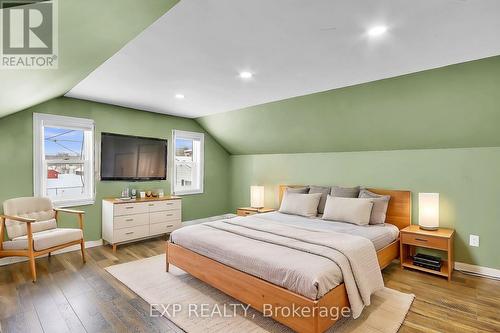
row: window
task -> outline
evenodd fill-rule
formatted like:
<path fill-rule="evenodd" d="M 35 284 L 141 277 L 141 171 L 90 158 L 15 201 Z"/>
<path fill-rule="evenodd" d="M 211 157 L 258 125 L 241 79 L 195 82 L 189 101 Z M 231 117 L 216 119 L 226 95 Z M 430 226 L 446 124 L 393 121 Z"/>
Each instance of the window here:
<path fill-rule="evenodd" d="M 34 158 L 34 195 L 48 197 L 59 207 L 67 207 L 94 203 L 94 122 L 90 119 L 41 114 L 33 114 Z"/>
<path fill-rule="evenodd" d="M 172 187 L 173 185 L 173 193 L 177 195 L 203 193 L 204 143 L 204 134 L 201 133 L 173 130 L 174 154 L 174 161 Z"/>

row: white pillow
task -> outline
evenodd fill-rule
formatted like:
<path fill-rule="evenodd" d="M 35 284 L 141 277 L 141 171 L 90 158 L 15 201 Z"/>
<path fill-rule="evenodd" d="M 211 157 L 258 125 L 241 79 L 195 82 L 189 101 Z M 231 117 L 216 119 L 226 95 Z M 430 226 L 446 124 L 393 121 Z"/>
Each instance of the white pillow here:
<path fill-rule="evenodd" d="M 322 193 L 306 194 L 302 194 L 289 192 L 285 191 L 284 194 L 279 211 L 282 213 L 298 215 L 308 217 L 314 217 L 317 215 L 317 211 L 320 200 Z"/>
<path fill-rule="evenodd" d="M 369 223 L 373 205 L 372 199 L 356 198 L 351 198 L 335 197 L 328 195 L 322 220 L 329 220 L 345 222 L 361 225 L 368 225 Z"/>

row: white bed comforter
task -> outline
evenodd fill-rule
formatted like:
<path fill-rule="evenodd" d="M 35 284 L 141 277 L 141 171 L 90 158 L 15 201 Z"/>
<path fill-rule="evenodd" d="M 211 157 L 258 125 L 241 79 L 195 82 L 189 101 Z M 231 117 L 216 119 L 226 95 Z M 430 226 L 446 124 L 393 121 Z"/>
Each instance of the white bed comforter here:
<path fill-rule="evenodd" d="M 172 233 L 171 238 L 173 242 L 213 259 L 223 258 L 222 262 L 237 269 L 250 273 L 259 272 L 256 276 L 294 291 L 311 298 L 317 298 L 317 294 L 311 295 L 311 280 L 318 279 L 318 276 L 307 277 L 307 272 L 296 267 L 306 267 L 303 262 L 294 266 L 294 258 L 274 258 L 276 266 L 269 265 L 269 260 L 258 260 L 262 253 L 257 250 L 263 246 L 275 249 L 277 253 L 283 254 L 286 250 L 290 255 L 297 254 L 296 259 L 302 261 L 306 258 L 313 258 L 320 259 L 324 265 L 329 262 L 332 267 L 340 270 L 347 292 L 354 318 L 358 317 L 365 306 L 370 304 L 370 295 L 384 287 L 383 281 L 375 249 L 372 242 L 368 239 L 363 237 L 330 231 L 319 230 L 280 223 L 249 216 L 206 223 L 179 229 Z M 227 252 L 222 256 L 220 251 L 227 251 L 227 248 L 216 246 L 210 247 L 210 243 L 241 239 L 241 245 L 234 253 L 232 262 L 228 262 Z M 208 236 L 209 241 L 201 246 L 192 240 L 199 240 L 202 234 Z M 326 286 L 339 285 L 338 278 L 326 276 L 326 281 L 333 278 Z M 310 272 L 314 276 L 314 269 Z M 274 256 L 273 252 L 267 255 Z M 323 290 L 322 295 L 328 291 Z"/>

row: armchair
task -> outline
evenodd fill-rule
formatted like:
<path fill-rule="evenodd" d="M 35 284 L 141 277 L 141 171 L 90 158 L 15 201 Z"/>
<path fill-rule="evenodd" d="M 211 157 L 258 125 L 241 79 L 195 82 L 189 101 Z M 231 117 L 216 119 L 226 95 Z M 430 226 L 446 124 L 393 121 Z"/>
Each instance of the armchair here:
<path fill-rule="evenodd" d="M 50 199 L 38 197 L 24 197 L 6 200 L 3 205 L 4 214 L 0 214 L 0 257 L 20 256 L 27 257 L 29 261 L 33 282 L 36 282 L 36 275 L 35 258 L 69 246 L 80 244 L 83 263 L 85 263 L 85 247 L 83 235 L 83 220 L 84 212 L 76 210 L 54 208 Z M 78 222 L 79 228 L 58 228 L 58 217 L 60 213 L 68 213 L 76 215 Z M 4 240 L 6 233 L 8 240 Z"/>

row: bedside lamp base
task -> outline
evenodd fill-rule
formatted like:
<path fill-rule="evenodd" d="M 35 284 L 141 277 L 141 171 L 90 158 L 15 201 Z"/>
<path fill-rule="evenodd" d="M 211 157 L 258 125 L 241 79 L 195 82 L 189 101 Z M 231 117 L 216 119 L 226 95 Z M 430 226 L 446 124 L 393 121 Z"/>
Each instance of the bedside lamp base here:
<path fill-rule="evenodd" d="M 434 231 L 438 230 L 438 227 L 432 226 L 427 226 L 419 225 L 419 228 L 423 230 L 430 231 Z"/>

